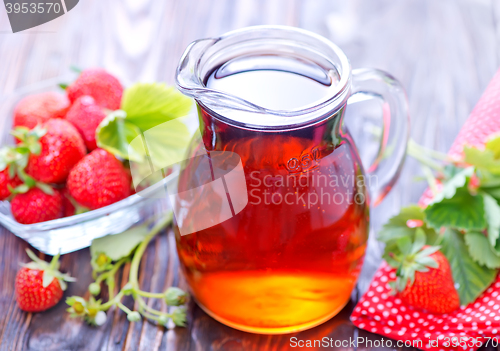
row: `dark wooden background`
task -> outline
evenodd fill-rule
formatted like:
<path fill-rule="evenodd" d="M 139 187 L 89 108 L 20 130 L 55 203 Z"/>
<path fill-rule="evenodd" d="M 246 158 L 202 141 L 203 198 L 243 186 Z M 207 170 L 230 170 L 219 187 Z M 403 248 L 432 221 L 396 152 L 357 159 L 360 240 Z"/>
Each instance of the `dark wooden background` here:
<path fill-rule="evenodd" d="M 63 17 L 37 28 L 16 34 L 11 33 L 4 8 L 0 5 L 0 95 L 9 94 L 20 88 L 67 73 L 70 65 L 82 67 L 102 66 L 123 78 L 124 82 L 158 80 L 173 83 L 175 67 L 182 52 L 189 42 L 202 37 L 215 36 L 236 28 L 260 24 L 279 24 L 297 26 L 316 32 L 333 40 L 347 53 L 353 67 L 374 67 L 386 70 L 399 79 L 408 92 L 412 122 L 411 136 L 418 142 L 441 151 L 446 151 L 489 81 L 500 64 L 500 3 L 494 0 L 191 0 L 81 0 L 76 8 Z M 33 314 L 23 313 L 15 305 L 13 284 L 18 262 L 27 260 L 24 251 L 28 245 L 0 226 L 0 350 L 289 350 L 291 335 L 275 336 L 255 335 L 236 331 L 213 320 L 194 305 L 189 306 L 189 327 L 167 330 L 145 322 L 129 323 L 122 312 L 109 313 L 107 324 L 100 328 L 92 328 L 77 320 L 69 319 L 63 303 L 45 313 Z M 161 235 L 149 246 L 141 267 L 141 285 L 147 290 L 159 291 L 179 282 L 178 267 L 173 237 L 170 233 Z M 380 337 L 354 328 L 348 318 L 356 299 L 366 287 L 379 261 L 380 250 L 373 239 L 363 274 L 350 304 L 336 317 L 320 326 L 295 335 L 302 340 L 326 336 L 341 340 L 359 336 Z M 414 160 L 408 160 L 398 184 L 382 205 L 372 210 L 372 236 L 383 223 L 403 205 L 417 200 L 425 187 L 424 183 L 414 183 L 413 178 L 420 173 Z M 70 285 L 66 295 L 85 294 L 90 279 L 89 250 L 82 250 L 62 257 L 62 268 L 78 278 L 78 282 Z"/>

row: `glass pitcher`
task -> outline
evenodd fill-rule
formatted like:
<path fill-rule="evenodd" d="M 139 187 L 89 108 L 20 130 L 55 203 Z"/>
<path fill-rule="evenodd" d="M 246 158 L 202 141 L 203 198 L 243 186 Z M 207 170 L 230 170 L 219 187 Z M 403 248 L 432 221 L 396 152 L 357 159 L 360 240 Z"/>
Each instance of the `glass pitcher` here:
<path fill-rule="evenodd" d="M 368 69 L 352 70 L 345 54 L 327 39 L 305 30 L 280 26 L 256 26 L 230 32 L 218 38 L 197 40 L 188 46 L 177 69 L 176 82 L 181 92 L 196 100 L 201 132 L 191 143 L 189 157 L 182 166 L 177 192 L 173 198 L 177 248 L 182 269 L 192 294 L 200 306 L 210 315 L 226 325 L 245 331 L 269 334 L 289 333 L 313 327 L 335 316 L 348 302 L 363 263 L 369 230 L 369 204 L 379 203 L 395 182 L 403 163 L 408 135 L 408 107 L 404 91 L 395 79 L 383 71 Z M 365 172 L 353 140 L 343 124 L 345 108 L 361 94 L 383 99 L 383 129 L 379 156 Z M 389 156 L 383 154 L 389 147 L 392 151 Z"/>

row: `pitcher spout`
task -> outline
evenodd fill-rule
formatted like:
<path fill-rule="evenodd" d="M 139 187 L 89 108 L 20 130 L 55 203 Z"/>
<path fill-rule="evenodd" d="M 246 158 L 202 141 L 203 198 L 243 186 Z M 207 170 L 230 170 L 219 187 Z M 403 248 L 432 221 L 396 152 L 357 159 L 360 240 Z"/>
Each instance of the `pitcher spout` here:
<path fill-rule="evenodd" d="M 209 47 L 213 46 L 218 39 L 214 38 L 207 38 L 194 41 L 187 47 L 179 63 L 176 73 L 176 84 L 179 90 L 183 93 L 196 99 L 196 94 L 199 89 L 205 89 L 204 85 L 198 73 L 200 60 Z"/>
<path fill-rule="evenodd" d="M 203 79 L 210 73 L 206 67 L 212 67 L 214 58 L 211 54 L 211 51 L 217 50 L 216 45 L 222 38 L 208 38 L 194 41 L 188 46 L 183 55 L 177 68 L 176 77 L 176 84 L 178 88 L 182 93 L 195 99 L 196 101 L 212 108 L 219 108 L 238 110 L 256 113 L 266 113 L 265 109 L 259 106 L 233 95 L 212 89 L 207 88 Z"/>

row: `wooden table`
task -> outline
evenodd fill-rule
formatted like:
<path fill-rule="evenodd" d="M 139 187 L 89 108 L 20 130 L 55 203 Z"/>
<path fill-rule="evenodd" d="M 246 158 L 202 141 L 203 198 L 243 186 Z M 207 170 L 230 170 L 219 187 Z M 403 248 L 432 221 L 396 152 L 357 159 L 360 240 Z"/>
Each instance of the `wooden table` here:
<path fill-rule="evenodd" d="M 232 29 L 259 24 L 279 24 L 297 26 L 316 32 L 333 40 L 347 53 L 353 67 L 374 67 L 386 70 L 399 79 L 408 92 L 412 121 L 411 135 L 419 143 L 442 151 L 446 151 L 500 63 L 500 4 L 494 0 L 353 0 L 349 1 L 315 0 L 81 0 L 76 8 L 61 18 L 25 33 L 11 34 L 4 9 L 0 9 L 0 94 L 6 94 L 39 81 L 67 73 L 70 65 L 82 67 L 102 66 L 122 77 L 125 82 L 159 80 L 173 83 L 175 67 L 183 50 L 192 40 L 209 36 L 216 36 Z M 284 350 L 290 348 L 290 335 L 276 336 L 254 335 L 234 330 L 215 321 L 194 305 L 190 306 L 188 327 L 169 330 L 145 322 L 129 323 L 123 312 L 115 311 L 109 314 L 107 323 L 102 328 L 92 328 L 77 320 L 69 319 L 64 302 L 47 312 L 36 314 L 23 313 L 15 305 L 13 284 L 19 261 L 26 261 L 24 250 L 29 245 L 0 227 L 0 350 Z M 141 267 L 141 284 L 145 290 L 159 291 L 179 282 L 178 265 L 173 237 L 170 233 L 161 235 L 149 246 Z M 348 318 L 356 300 L 365 289 L 379 262 L 380 250 L 374 239 L 371 244 L 363 273 L 351 302 L 338 316 L 320 326 L 296 335 L 300 340 L 325 337 L 343 340 L 358 336 L 367 336 L 375 341 L 381 337 L 354 328 Z M 424 183 L 414 183 L 412 178 L 420 173 L 416 162 L 408 159 L 398 184 L 382 205 L 372 210 L 372 234 L 403 205 L 417 200 L 425 187 Z M 66 295 L 84 295 L 90 280 L 89 250 L 85 249 L 62 257 L 62 268 L 78 277 L 78 282 L 70 285 Z M 125 300 L 131 308 L 132 300 Z"/>

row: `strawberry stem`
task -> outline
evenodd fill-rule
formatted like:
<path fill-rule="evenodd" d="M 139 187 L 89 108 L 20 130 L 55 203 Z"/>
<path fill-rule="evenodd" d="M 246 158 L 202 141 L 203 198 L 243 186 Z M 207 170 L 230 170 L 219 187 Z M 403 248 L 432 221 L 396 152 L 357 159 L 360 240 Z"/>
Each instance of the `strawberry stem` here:
<path fill-rule="evenodd" d="M 44 265 L 42 264 L 47 264 L 47 263 L 39 258 L 34 252 L 29 249 L 26 249 L 26 252 L 30 259 L 35 262 Z"/>
<path fill-rule="evenodd" d="M 437 186 L 437 181 L 432 172 L 430 168 L 424 165 L 422 165 L 422 169 L 425 177 L 433 194 L 436 195 L 438 191 Z"/>
<path fill-rule="evenodd" d="M 127 314 L 132 313 L 132 310 L 131 310 L 127 307 L 120 302 L 122 301 L 117 301 L 116 304 L 120 309 L 127 313 Z"/>
<path fill-rule="evenodd" d="M 134 291 L 137 295 L 149 298 L 163 299 L 166 296 L 162 293 L 153 293 L 140 290 L 139 289 L 135 289 Z"/>
<path fill-rule="evenodd" d="M 159 222 L 155 224 L 148 234 L 135 250 L 132 255 L 129 277 L 129 282 L 123 286 L 116 296 L 114 295 L 115 283 L 115 276 L 117 272 L 124 264 L 130 260 L 130 255 L 119 260 L 114 264 L 109 263 L 101 274 L 96 277 L 94 284 L 101 284 L 104 280 L 108 286 L 109 296 L 109 300 L 105 303 L 101 305 L 101 301 L 95 301 L 92 296 L 89 301 L 76 297 L 68 299 L 69 309 L 73 316 L 82 316 L 73 306 L 72 301 L 76 301 L 76 299 L 87 306 L 93 306 L 86 309 L 105 312 L 115 305 L 125 312 L 129 321 L 136 321 L 140 313 L 148 319 L 156 321 L 159 325 L 165 325 L 170 318 L 177 326 L 185 326 L 185 309 L 177 309 L 174 313 L 170 314 L 159 311 L 147 305 L 144 298 L 152 298 L 165 300 L 168 306 L 169 302 L 166 299 L 166 293 L 153 293 L 140 290 L 138 280 L 138 273 L 141 260 L 146 248 L 153 238 L 165 228 L 172 221 L 172 212 L 162 218 Z M 121 302 L 122 297 L 126 295 L 132 295 L 137 302 L 139 312 L 132 311 Z M 86 321 L 93 324 L 98 324 L 95 316 L 86 312 L 83 316 Z M 184 299 L 174 306 L 180 305 L 185 303 L 185 293 L 178 289 L 184 295 Z"/>
<path fill-rule="evenodd" d="M 164 315 L 164 313 L 160 311 L 158 311 L 148 306 L 144 300 L 139 296 L 138 295 L 137 300 L 138 302 L 140 307 L 141 307 L 145 310 L 153 314 L 160 315 Z"/>
<path fill-rule="evenodd" d="M 408 142 L 408 149 L 411 149 L 419 152 L 428 156 L 429 157 L 439 160 L 451 163 L 452 163 L 456 162 L 446 154 L 435 150 L 431 149 L 419 144 L 412 139 L 411 138 Z"/>
<path fill-rule="evenodd" d="M 138 278 L 138 271 L 140 263 L 145 250 L 151 240 L 163 229 L 171 222 L 172 218 L 172 213 L 168 214 L 161 220 L 152 228 L 150 232 L 141 243 L 136 250 L 136 251 L 132 260 L 129 277 L 129 281 L 135 289 L 139 289 Z"/>
<path fill-rule="evenodd" d="M 117 305 L 121 300 L 124 294 L 120 291 L 119 293 L 107 302 L 106 303 L 101 305 L 101 309 L 102 311 L 106 311 L 113 306 Z"/>
<path fill-rule="evenodd" d="M 151 320 L 154 320 L 158 322 L 159 320 L 159 318 L 145 311 L 140 309 L 142 315 L 147 318 Z"/>
<path fill-rule="evenodd" d="M 60 249 L 57 255 L 56 253 L 55 257 L 54 255 L 50 263 L 49 268 L 52 270 L 57 270 L 58 268 L 60 255 Z"/>
<path fill-rule="evenodd" d="M 439 163 L 430 158 L 429 158 L 425 156 L 425 152 L 423 152 L 422 147 L 416 143 L 412 140 L 411 139 L 408 143 L 407 154 L 409 155 L 418 161 L 422 164 L 427 166 L 432 169 L 438 172 L 443 172 L 444 170 L 443 166 Z"/>

